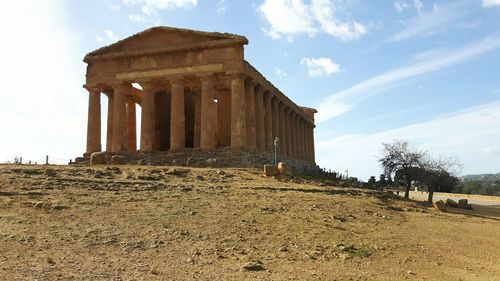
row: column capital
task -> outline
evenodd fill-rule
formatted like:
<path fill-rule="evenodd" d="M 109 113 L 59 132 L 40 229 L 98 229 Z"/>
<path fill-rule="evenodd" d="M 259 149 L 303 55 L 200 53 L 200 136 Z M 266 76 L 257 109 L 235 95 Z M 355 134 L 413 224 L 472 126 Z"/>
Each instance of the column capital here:
<path fill-rule="evenodd" d="M 196 76 L 200 79 L 201 82 L 215 82 L 215 75 L 213 74 L 206 74 L 202 75 L 200 75 Z"/>
<path fill-rule="evenodd" d="M 258 84 L 257 83 L 252 77 L 248 76 L 247 75 L 245 80 L 248 87 L 254 87 Z"/>
<path fill-rule="evenodd" d="M 168 79 L 171 85 L 172 84 L 181 85 L 185 85 L 187 81 L 186 79 L 185 79 L 181 76 L 177 77 L 173 77 L 169 79 Z"/>
<path fill-rule="evenodd" d="M 231 78 L 232 79 L 244 79 L 248 76 L 246 74 L 242 72 L 237 72 L 239 73 L 229 73 L 229 75 Z"/>
<path fill-rule="evenodd" d="M 81 87 L 85 88 L 88 91 L 92 93 L 101 92 L 104 90 L 102 88 L 95 85 L 86 85 L 86 84 Z"/>
<path fill-rule="evenodd" d="M 119 83 L 112 83 L 108 85 L 115 91 L 125 91 L 131 88 L 132 87 L 130 83 L 123 82 Z"/>

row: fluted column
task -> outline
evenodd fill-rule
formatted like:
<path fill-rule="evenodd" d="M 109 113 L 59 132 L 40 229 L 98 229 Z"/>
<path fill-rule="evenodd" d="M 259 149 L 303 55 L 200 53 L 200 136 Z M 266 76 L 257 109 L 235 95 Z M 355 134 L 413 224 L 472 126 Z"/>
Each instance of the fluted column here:
<path fill-rule="evenodd" d="M 244 80 L 245 76 L 243 73 L 240 73 L 231 75 L 231 147 L 242 147 L 246 146 L 246 116 Z"/>
<path fill-rule="evenodd" d="M 128 150 L 131 151 L 136 151 L 137 147 L 136 140 L 136 103 L 130 97 L 127 101 L 126 110 L 127 120 L 127 124 Z"/>
<path fill-rule="evenodd" d="M 273 129 L 272 108 L 272 96 L 269 92 L 265 92 L 263 96 L 264 96 L 265 117 L 264 116 L 265 137 L 264 141 L 265 143 L 265 148 L 268 152 L 272 150 L 273 136 Z"/>
<path fill-rule="evenodd" d="M 304 120 L 302 119 L 300 119 L 299 126 L 299 133 L 300 147 L 299 152 L 300 150 L 300 158 L 301 160 L 305 160 L 306 158 L 306 147 L 304 133 L 305 133 L 304 126 Z"/>
<path fill-rule="evenodd" d="M 315 157 L 314 134 L 314 130 L 315 126 L 313 125 L 311 125 L 311 149 L 310 147 L 311 151 L 311 162 L 314 163 L 315 163 Z"/>
<path fill-rule="evenodd" d="M 171 104 L 170 143 L 170 150 L 177 150 L 181 149 L 185 147 L 185 116 L 184 93 L 184 81 L 181 79 L 175 79 L 171 81 Z"/>
<path fill-rule="evenodd" d="M 214 148 L 217 143 L 216 137 L 217 121 L 217 109 L 216 104 L 214 101 L 214 76 L 206 76 L 201 79 L 202 84 L 201 89 L 201 125 L 200 148 Z"/>
<path fill-rule="evenodd" d="M 89 93 L 88 116 L 86 149 L 86 153 L 90 154 L 93 152 L 97 152 L 101 151 L 101 111 L 100 94 L 100 90 L 96 89 L 88 89 Z"/>
<path fill-rule="evenodd" d="M 288 107 L 286 107 L 285 110 L 285 128 L 286 148 L 286 155 L 290 157 L 292 156 L 292 143 L 291 126 L 291 122 L 290 124 L 291 119 L 290 114 L 291 116 L 291 109 Z"/>
<path fill-rule="evenodd" d="M 287 144 L 286 135 L 285 116 L 285 105 L 284 103 L 280 103 L 279 108 L 279 128 L 280 148 L 280 154 L 284 156 L 287 154 L 286 151 Z"/>
<path fill-rule="evenodd" d="M 126 100 L 128 93 L 130 89 L 130 85 L 122 84 L 113 85 L 114 95 L 114 102 L 113 111 L 114 115 L 113 122 L 113 139 L 112 152 L 121 152 L 127 150 L 126 117 Z"/>
<path fill-rule="evenodd" d="M 279 101 L 276 97 L 272 99 L 272 139 L 278 138 L 279 140 L 279 145 L 281 148 L 281 144 L 280 129 L 280 122 L 279 105 Z"/>
<path fill-rule="evenodd" d="M 291 120 L 292 138 L 292 155 L 293 159 L 298 159 L 298 153 L 297 142 L 298 144 L 297 137 L 297 114 L 293 111 L 291 114 Z"/>
<path fill-rule="evenodd" d="M 247 142 L 247 146 L 251 148 L 256 148 L 256 118 L 255 113 L 256 115 L 255 104 L 255 83 L 252 79 L 248 78 L 245 81 L 245 98 L 246 112 Z"/>
<path fill-rule="evenodd" d="M 306 147 L 307 151 L 306 154 L 307 162 L 311 162 L 311 130 L 310 125 L 307 121 L 306 124 L 305 128 L 306 143 Z"/>
<path fill-rule="evenodd" d="M 111 91 L 106 93 L 108 99 L 108 103 L 107 122 L 106 145 L 106 151 L 112 151 L 113 135 L 113 119 L 114 113 L 113 115 L 114 107 L 114 95 Z"/>
<path fill-rule="evenodd" d="M 255 114 L 256 142 L 256 146 L 258 150 L 263 151 L 266 149 L 265 140 L 265 129 L 264 120 L 265 116 L 264 103 L 264 88 L 260 85 L 255 93 Z"/>
<path fill-rule="evenodd" d="M 152 82 L 145 82 L 141 84 L 142 88 L 141 117 L 141 129 L 140 150 L 144 152 L 149 152 L 153 150 L 155 141 L 155 121 L 156 117 L 155 110 L 155 88 Z"/>

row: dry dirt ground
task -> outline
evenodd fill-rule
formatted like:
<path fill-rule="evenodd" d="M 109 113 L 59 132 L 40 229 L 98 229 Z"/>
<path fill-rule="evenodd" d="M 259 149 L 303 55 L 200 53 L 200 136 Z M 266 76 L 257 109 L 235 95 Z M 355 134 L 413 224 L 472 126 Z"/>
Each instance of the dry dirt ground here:
<path fill-rule="evenodd" d="M 295 178 L 274 179 L 262 177 L 260 171 L 236 169 L 203 169 L 172 167 L 117 166 L 113 167 L 16 166 L 2 165 L 0 169 L 0 280 L 500 280 L 500 218 L 471 211 L 443 213 L 415 202 L 405 202 L 390 194 L 364 190 L 325 187 L 312 181 Z"/>

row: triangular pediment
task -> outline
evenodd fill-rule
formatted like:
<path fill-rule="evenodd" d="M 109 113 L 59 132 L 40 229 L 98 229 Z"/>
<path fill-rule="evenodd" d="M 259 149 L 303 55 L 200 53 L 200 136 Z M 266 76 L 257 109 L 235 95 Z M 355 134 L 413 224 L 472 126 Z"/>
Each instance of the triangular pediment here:
<path fill-rule="evenodd" d="M 210 32 L 197 31 L 193 30 L 168 27 L 154 27 L 138 33 L 110 45 L 101 48 L 89 53 L 86 57 L 102 55 L 113 53 L 131 52 L 138 51 L 156 50 L 160 49 L 193 45 L 202 44 L 205 42 L 217 42 L 217 40 L 223 41 L 233 40 L 237 43 L 247 44 L 248 40 L 245 37 L 238 35 L 226 33 Z"/>

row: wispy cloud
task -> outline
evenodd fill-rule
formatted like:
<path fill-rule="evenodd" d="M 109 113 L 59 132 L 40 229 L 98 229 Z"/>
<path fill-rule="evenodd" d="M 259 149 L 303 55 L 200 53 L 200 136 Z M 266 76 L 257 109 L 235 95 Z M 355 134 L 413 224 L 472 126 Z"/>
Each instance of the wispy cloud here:
<path fill-rule="evenodd" d="M 287 73 L 283 71 L 283 70 L 279 68 L 275 68 L 275 75 L 279 77 L 286 77 L 287 75 Z"/>
<path fill-rule="evenodd" d="M 143 13 L 149 16 L 156 14 L 160 10 L 176 8 L 182 8 L 197 7 L 197 0 L 122 0 L 122 2 L 128 6 L 140 6 Z"/>
<path fill-rule="evenodd" d="M 467 61 L 482 54 L 500 47 L 500 38 L 495 38 L 487 38 L 475 43 L 453 51 L 450 51 L 443 55 L 436 57 L 404 67 L 388 71 L 353 86 L 330 96 L 317 106 L 318 112 L 316 116 L 318 122 L 322 122 L 348 112 L 358 102 L 374 95 L 378 94 L 383 90 L 391 86 L 395 83 L 450 67 Z"/>
<path fill-rule="evenodd" d="M 217 13 L 221 15 L 225 15 L 228 8 L 226 1 L 227 0 L 219 0 L 216 4 L 216 9 Z"/>
<path fill-rule="evenodd" d="M 325 33 L 341 40 L 350 40 L 357 39 L 366 34 L 368 30 L 365 25 L 356 21 L 340 20 L 335 12 L 342 9 L 338 2 L 334 8 L 334 3 L 330 0 L 313 0 L 308 5 L 302 0 L 265 0 L 257 9 L 267 21 L 270 26 L 269 28 L 262 28 L 265 34 L 274 39 L 285 37 L 291 42 L 294 35 L 306 33 L 311 36 L 321 32 Z"/>
<path fill-rule="evenodd" d="M 395 1 L 393 4 L 394 9 L 398 12 L 401 12 L 408 8 L 410 6 L 404 1 Z"/>
<path fill-rule="evenodd" d="M 500 7 L 500 0 L 482 0 L 482 6 L 486 8 L 495 7 Z"/>
<path fill-rule="evenodd" d="M 389 39 L 392 41 L 399 41 L 421 36 L 425 36 L 437 33 L 447 29 L 453 22 L 467 14 L 466 2 L 462 1 L 454 1 L 449 4 L 443 5 L 433 5 L 431 11 L 424 11 L 423 4 L 419 1 L 415 1 L 415 8 L 419 11 L 417 15 L 404 23 L 404 28 Z"/>
<path fill-rule="evenodd" d="M 302 58 L 301 64 L 306 65 L 308 69 L 308 73 L 309 77 L 329 76 L 335 74 L 341 72 L 340 65 L 332 61 L 330 58 L 321 57 L 319 58 Z"/>
<path fill-rule="evenodd" d="M 316 143 L 317 155 L 317 162 L 322 166 L 341 170 L 350 169 L 350 174 L 366 179 L 372 175 L 378 175 L 381 171 L 376 158 L 381 154 L 382 142 L 389 142 L 395 139 L 404 139 L 421 149 L 428 150 L 431 154 L 454 155 L 464 163 L 463 173 L 473 173 L 496 172 L 500 171 L 500 128 L 500 102 L 493 102 L 452 113 L 429 121 L 367 135 L 343 135 Z"/>
<path fill-rule="evenodd" d="M 112 31 L 108 29 L 104 31 L 107 37 L 111 42 L 115 42 L 119 40 L 118 39 L 113 32 L 114 31 Z"/>

